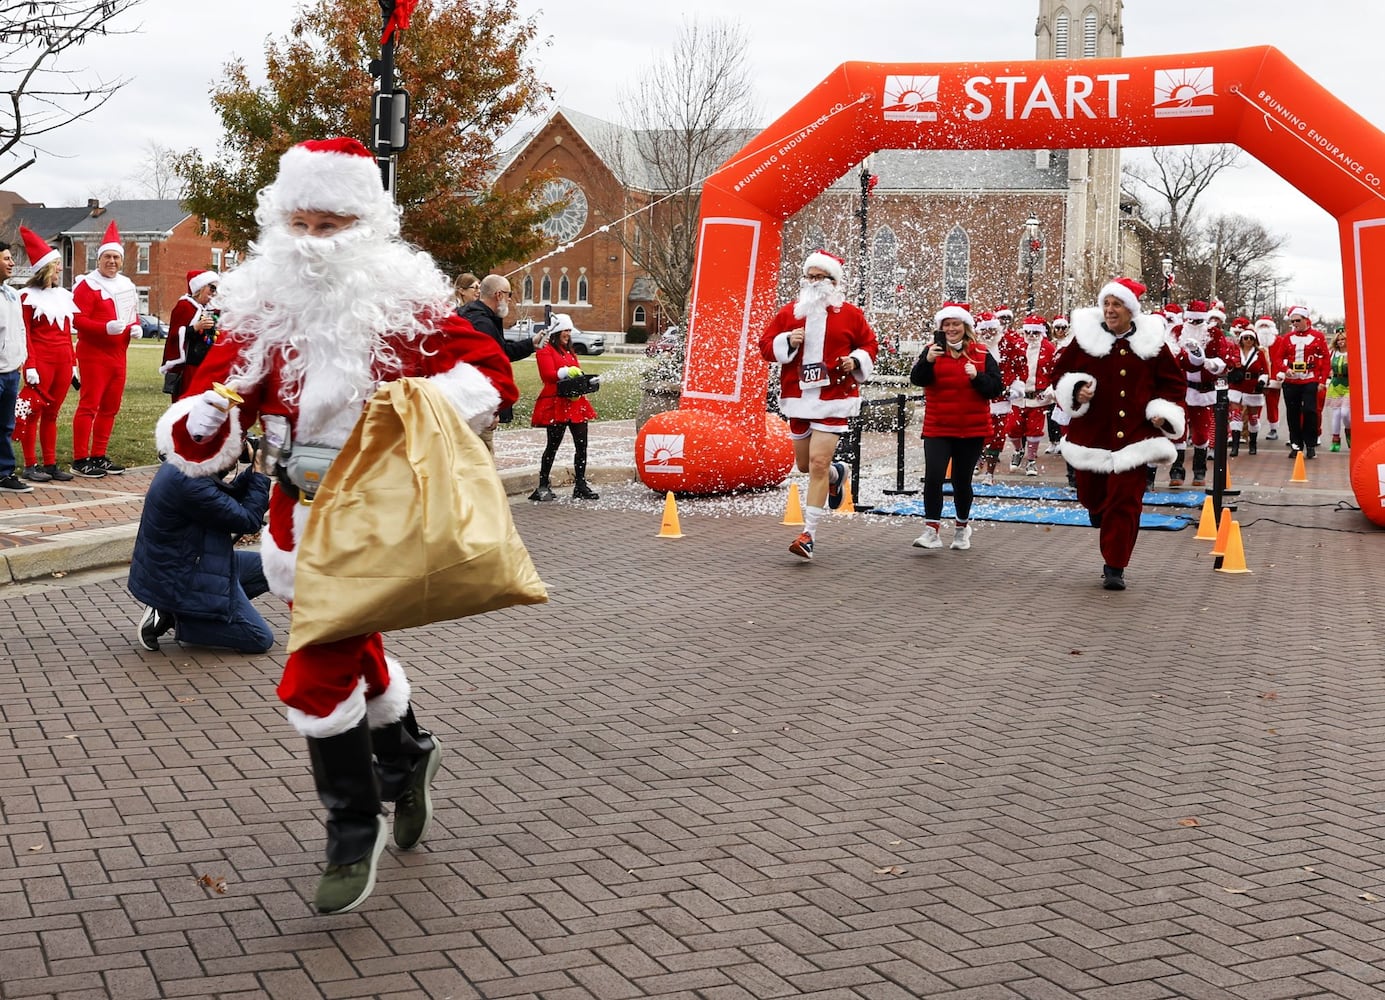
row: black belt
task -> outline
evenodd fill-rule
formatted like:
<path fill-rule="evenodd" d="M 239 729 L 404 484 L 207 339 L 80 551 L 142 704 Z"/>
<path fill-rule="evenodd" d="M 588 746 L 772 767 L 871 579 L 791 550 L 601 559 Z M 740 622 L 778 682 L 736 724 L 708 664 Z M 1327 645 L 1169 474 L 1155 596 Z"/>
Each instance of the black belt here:
<path fill-rule="evenodd" d="M 1030 400 L 1035 399 L 1039 397 L 1039 393 L 1034 391 L 1028 391 L 1024 393 L 1024 398 Z"/>

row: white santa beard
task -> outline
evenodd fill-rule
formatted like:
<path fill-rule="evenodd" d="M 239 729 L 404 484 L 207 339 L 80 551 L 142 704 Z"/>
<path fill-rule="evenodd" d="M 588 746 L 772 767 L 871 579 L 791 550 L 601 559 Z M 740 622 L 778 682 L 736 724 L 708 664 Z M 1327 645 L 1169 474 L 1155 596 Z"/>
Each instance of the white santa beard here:
<path fill-rule="evenodd" d="M 844 296 L 831 282 L 824 280 L 809 282 L 805 277 L 801 282 L 800 291 L 795 304 L 794 315 L 799 319 L 815 313 L 825 314 L 827 307 L 839 307 L 844 301 Z"/>
<path fill-rule="evenodd" d="M 306 373 L 313 372 L 311 395 L 314 410 L 320 405 L 338 408 L 365 400 L 373 388 L 372 371 L 380 361 L 387 370 L 394 357 L 382 338 L 387 333 L 396 338 L 415 339 L 431 333 L 435 319 L 450 311 L 451 288 L 428 256 L 394 240 L 382 239 L 372 227 L 359 223 L 338 236 L 325 239 L 296 237 L 281 226 L 266 227 L 253 249 L 257 255 L 222 279 L 217 298 L 224 327 L 252 340 L 243 364 L 232 376 L 232 384 L 253 385 L 271 368 L 279 370 L 288 400 L 308 400 Z"/>

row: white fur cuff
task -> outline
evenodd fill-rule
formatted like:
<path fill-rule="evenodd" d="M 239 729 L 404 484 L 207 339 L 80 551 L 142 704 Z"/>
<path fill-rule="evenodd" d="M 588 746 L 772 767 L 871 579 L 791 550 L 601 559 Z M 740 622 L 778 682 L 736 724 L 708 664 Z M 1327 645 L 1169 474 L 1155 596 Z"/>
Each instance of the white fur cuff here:
<path fill-rule="evenodd" d="M 1147 406 L 1145 414 L 1148 419 L 1162 417 L 1166 422 L 1166 426 L 1162 431 L 1165 436 L 1171 439 L 1175 439 L 1182 436 L 1185 428 L 1185 415 L 1183 409 L 1176 404 L 1160 398 L 1153 398 Z"/>
<path fill-rule="evenodd" d="M 1084 415 L 1090 407 L 1090 402 L 1079 405 L 1076 400 L 1076 393 L 1082 384 L 1089 383 L 1095 392 L 1097 383 L 1095 378 L 1089 374 L 1082 372 L 1071 372 L 1061 377 L 1054 391 L 1056 403 L 1072 417 L 1078 417 Z"/>
<path fill-rule="evenodd" d="M 344 700 L 327 716 L 314 716 L 293 707 L 287 708 L 286 717 L 301 736 L 319 739 L 339 735 L 352 729 L 366 716 L 365 681 L 361 678 L 348 697 Z"/>
<path fill-rule="evenodd" d="M 366 715 L 371 729 L 378 729 L 400 720 L 408 710 L 411 694 L 411 688 L 401 662 L 392 656 L 386 655 L 385 659 L 389 678 L 389 683 L 385 690 L 366 702 Z"/>
<path fill-rule="evenodd" d="M 466 423 L 478 434 L 491 424 L 500 405 L 500 395 L 493 385 L 478 368 L 466 363 L 461 363 L 448 371 L 430 377 L 429 381 L 442 392 L 456 408 Z"/>

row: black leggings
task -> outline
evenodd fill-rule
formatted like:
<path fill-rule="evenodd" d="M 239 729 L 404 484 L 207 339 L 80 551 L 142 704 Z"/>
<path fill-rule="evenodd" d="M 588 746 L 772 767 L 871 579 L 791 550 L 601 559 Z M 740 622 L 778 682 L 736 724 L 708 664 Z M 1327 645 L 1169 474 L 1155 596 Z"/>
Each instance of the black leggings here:
<path fill-rule="evenodd" d="M 1287 429 L 1290 442 L 1303 448 L 1314 446 L 1319 433 L 1317 405 L 1319 383 L 1284 381 L 1282 385 L 1282 395 L 1285 411 Z"/>
<path fill-rule="evenodd" d="M 968 521 L 973 498 L 972 480 L 975 468 L 986 438 L 924 437 L 925 470 L 924 489 L 925 520 L 937 521 L 941 519 L 944 500 L 943 483 L 949 460 L 951 461 L 951 475 L 956 521 Z"/>
<path fill-rule="evenodd" d="M 573 462 L 575 479 L 579 482 L 584 481 L 587 458 L 588 428 L 585 422 L 579 423 L 562 423 L 546 425 L 547 436 L 545 448 L 541 458 L 540 477 L 541 483 L 548 484 L 552 466 L 566 429 L 570 429 L 574 447 L 574 457 Z"/>

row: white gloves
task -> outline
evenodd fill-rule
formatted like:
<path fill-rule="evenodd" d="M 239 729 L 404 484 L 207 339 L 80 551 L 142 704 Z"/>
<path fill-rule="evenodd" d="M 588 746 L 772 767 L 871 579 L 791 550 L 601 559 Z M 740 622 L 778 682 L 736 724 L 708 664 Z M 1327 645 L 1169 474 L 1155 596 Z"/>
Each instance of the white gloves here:
<path fill-rule="evenodd" d="M 205 390 L 193 403 L 187 417 L 187 427 L 190 434 L 198 438 L 204 438 L 216 432 L 228 418 L 228 410 L 221 408 L 226 405 L 226 400 L 213 390 Z"/>
<path fill-rule="evenodd" d="M 1213 357 L 1204 359 L 1204 369 L 1213 375 L 1219 375 L 1226 371 L 1228 367 L 1226 363 L 1223 359 Z"/>
<path fill-rule="evenodd" d="M 1025 394 L 1025 383 L 1017 378 L 1009 387 L 1009 397 L 1011 401 L 1018 401 L 1023 399 Z"/>
<path fill-rule="evenodd" d="M 37 369 L 29 368 L 24 371 L 25 382 L 29 385 L 37 385 L 40 381 L 40 375 Z"/>
<path fill-rule="evenodd" d="M 118 320 L 110 320 L 106 325 L 106 332 L 110 335 L 114 336 L 124 333 L 128 325 Z"/>
<path fill-rule="evenodd" d="M 1198 366 L 1202 366 L 1205 360 L 1201 347 L 1195 344 L 1189 344 L 1185 349 L 1187 356 L 1192 363 Z"/>
<path fill-rule="evenodd" d="M 568 366 L 564 366 L 557 369 L 557 377 L 560 379 L 564 379 L 568 378 L 573 369 Z"/>

